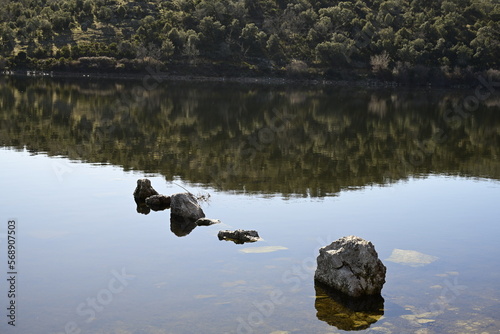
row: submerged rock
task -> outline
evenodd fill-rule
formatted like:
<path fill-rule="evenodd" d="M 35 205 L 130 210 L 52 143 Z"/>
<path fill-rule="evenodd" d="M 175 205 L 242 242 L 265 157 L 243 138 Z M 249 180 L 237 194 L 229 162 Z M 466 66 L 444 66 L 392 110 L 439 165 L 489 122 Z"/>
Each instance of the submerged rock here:
<path fill-rule="evenodd" d="M 214 224 L 218 224 L 222 222 L 221 221 L 217 219 L 201 218 L 197 220 L 196 223 L 199 226 L 209 226 Z"/>
<path fill-rule="evenodd" d="M 438 259 L 438 257 L 426 254 L 411 250 L 393 249 L 391 256 L 385 260 L 409 266 L 415 267 L 427 265 L 432 263 Z"/>
<path fill-rule="evenodd" d="M 172 216 L 173 215 L 184 217 L 191 219 L 195 221 L 206 216 L 197 201 L 193 195 L 189 193 L 179 193 L 170 196 L 171 201 L 170 205 L 171 211 Z"/>
<path fill-rule="evenodd" d="M 155 195 L 148 197 L 145 201 L 146 205 L 152 209 L 152 210 L 157 211 L 168 209 L 170 206 L 171 200 L 170 196 L 160 195 Z"/>
<path fill-rule="evenodd" d="M 341 238 L 327 246 L 321 248 L 317 260 L 317 268 L 315 274 L 315 279 L 319 282 L 334 290 L 338 291 L 350 297 L 361 298 L 368 296 L 379 295 L 385 282 L 386 268 L 378 257 L 378 255 L 372 243 L 356 236 L 350 236 Z"/>
<path fill-rule="evenodd" d="M 149 197 L 154 195 L 158 195 L 158 193 L 151 185 L 151 181 L 148 179 L 141 179 L 137 180 L 137 186 L 133 194 L 134 197 L 136 201 L 144 201 Z"/>
<path fill-rule="evenodd" d="M 242 244 L 248 242 L 255 242 L 259 240 L 260 238 L 257 231 L 253 230 L 238 230 L 232 231 L 226 230 L 222 230 L 218 232 L 218 236 L 219 240 L 227 240 L 232 241 L 238 244 Z"/>

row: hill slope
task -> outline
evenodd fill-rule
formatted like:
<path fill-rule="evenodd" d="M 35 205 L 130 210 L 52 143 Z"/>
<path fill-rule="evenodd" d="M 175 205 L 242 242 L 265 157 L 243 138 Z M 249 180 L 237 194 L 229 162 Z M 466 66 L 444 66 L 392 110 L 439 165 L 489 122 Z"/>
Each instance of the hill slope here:
<path fill-rule="evenodd" d="M 150 64 L 181 73 L 199 73 L 217 75 L 229 75 L 237 73 L 308 75 L 334 77 L 369 73 L 383 79 L 434 81 L 464 77 L 467 73 L 500 68 L 500 4 L 495 0 L 450 0 L 440 1 L 418 0 L 369 0 L 347 1 L 317 0 L 175 0 L 171 1 L 89 0 L 4 0 L 0 8 L 0 68 L 28 68 L 46 70 L 69 70 L 123 72 L 140 71 Z"/>

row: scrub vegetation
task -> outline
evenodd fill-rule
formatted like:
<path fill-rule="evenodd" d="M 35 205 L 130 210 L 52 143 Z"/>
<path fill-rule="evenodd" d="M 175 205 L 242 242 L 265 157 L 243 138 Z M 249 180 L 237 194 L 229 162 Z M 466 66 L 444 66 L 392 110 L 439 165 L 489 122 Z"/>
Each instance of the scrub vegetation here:
<path fill-rule="evenodd" d="M 356 80 L 366 78 L 417 84 L 445 84 L 466 82 L 478 73 L 499 76 L 500 48 L 500 4 L 494 0 L 368 0 L 346 1 L 324 0 L 177 0 L 168 1 L 90 0 L 3 0 L 0 6 L 0 69 L 85 72 L 136 73 L 144 72 L 149 67 L 174 75 L 242 76 L 262 76 Z"/>

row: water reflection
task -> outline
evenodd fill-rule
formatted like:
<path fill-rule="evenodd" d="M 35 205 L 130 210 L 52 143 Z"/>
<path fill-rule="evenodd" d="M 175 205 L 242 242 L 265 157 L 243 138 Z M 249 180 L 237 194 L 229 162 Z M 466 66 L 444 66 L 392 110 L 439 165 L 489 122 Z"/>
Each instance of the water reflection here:
<path fill-rule="evenodd" d="M 350 299 L 332 291 L 326 288 L 319 283 L 315 282 L 316 297 L 315 302 L 316 314 L 318 319 L 336 327 L 341 330 L 349 331 L 366 329 L 376 322 L 381 319 L 384 314 L 384 300 L 382 296 L 377 296 L 360 300 Z"/>
<path fill-rule="evenodd" d="M 196 224 L 196 220 L 191 219 L 187 217 L 179 216 L 171 213 L 170 218 L 170 228 L 173 233 L 177 236 L 179 237 L 183 237 L 189 235 L 198 225 Z"/>
<path fill-rule="evenodd" d="M 142 200 L 135 199 L 136 207 L 136 212 L 142 214 L 147 215 L 151 212 L 151 208 L 147 205 L 145 201 L 140 201 Z"/>
<path fill-rule="evenodd" d="M 0 145 L 55 155 L 96 163 L 110 163 L 131 170 L 162 173 L 168 181 L 179 177 L 188 182 L 210 186 L 225 190 L 320 197 L 334 195 L 342 189 L 396 181 L 414 175 L 437 173 L 500 179 L 499 149 L 500 97 L 492 97 L 479 106 L 471 117 L 449 120 L 448 111 L 471 92 L 407 91 L 369 91 L 364 89 L 264 87 L 204 84 L 167 84 L 152 91 L 144 91 L 137 82 L 55 80 L 6 78 L 0 86 Z"/>

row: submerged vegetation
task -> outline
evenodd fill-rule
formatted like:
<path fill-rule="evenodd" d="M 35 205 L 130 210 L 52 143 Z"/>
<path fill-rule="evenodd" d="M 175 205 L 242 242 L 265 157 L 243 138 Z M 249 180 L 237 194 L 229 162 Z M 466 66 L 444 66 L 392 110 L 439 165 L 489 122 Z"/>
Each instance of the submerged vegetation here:
<path fill-rule="evenodd" d="M 220 76 L 249 75 L 265 75 L 339 79 L 373 77 L 383 80 L 422 84 L 429 82 L 438 83 L 462 82 L 478 72 L 490 71 L 490 74 L 499 75 L 500 63 L 500 4 L 494 0 L 445 0 L 441 1 L 415 0 L 365 0 L 347 1 L 325 0 L 175 0 L 171 1 L 119 0 L 3 0 L 0 9 L 0 69 L 24 69 L 54 71 L 70 71 L 127 73 L 144 71 L 148 66 L 173 74 L 191 74 Z"/>

